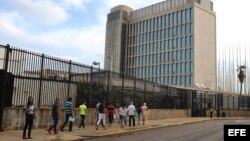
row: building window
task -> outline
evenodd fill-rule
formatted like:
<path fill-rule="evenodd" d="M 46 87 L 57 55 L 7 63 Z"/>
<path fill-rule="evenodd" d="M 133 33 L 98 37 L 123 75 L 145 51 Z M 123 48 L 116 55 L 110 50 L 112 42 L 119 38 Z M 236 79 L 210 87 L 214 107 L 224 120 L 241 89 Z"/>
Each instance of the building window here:
<path fill-rule="evenodd" d="M 190 34 L 193 34 L 194 32 L 193 27 L 194 29 L 192 21 L 189 25 L 190 25 Z"/>
<path fill-rule="evenodd" d="M 193 40 L 193 36 L 191 34 L 190 39 L 190 46 L 193 46 L 194 44 Z"/>
<path fill-rule="evenodd" d="M 185 34 L 185 25 L 183 23 L 181 31 L 182 34 L 180 35 L 184 36 Z"/>
<path fill-rule="evenodd" d="M 193 21 L 193 15 L 194 17 L 193 9 L 194 8 L 190 8 L 190 21 Z"/>
<path fill-rule="evenodd" d="M 185 50 L 182 50 L 182 61 L 186 60 L 185 59 Z"/>
<path fill-rule="evenodd" d="M 193 60 L 193 49 L 191 47 L 189 50 L 190 54 L 189 52 L 190 56 L 190 58 L 188 59 Z"/>
<path fill-rule="evenodd" d="M 176 25 L 177 18 L 177 14 L 174 12 L 175 13 L 171 13 L 173 14 L 173 18 L 172 23 L 173 21 L 172 25 Z"/>
<path fill-rule="evenodd" d="M 181 26 L 177 26 L 177 36 L 181 36 Z"/>
<path fill-rule="evenodd" d="M 190 64 L 190 73 L 193 73 L 193 62 L 191 60 L 189 66 Z"/>
<path fill-rule="evenodd" d="M 167 49 L 167 40 L 165 40 L 162 42 L 163 50 L 164 51 L 168 50 Z"/>
<path fill-rule="evenodd" d="M 186 22 L 189 22 L 190 20 L 190 16 L 189 9 L 187 9 L 185 11 L 186 13 L 185 14 L 186 18 Z"/>
<path fill-rule="evenodd" d="M 181 12 L 182 22 L 183 25 L 185 22 L 185 11 L 183 9 Z"/>
<path fill-rule="evenodd" d="M 186 32 L 185 33 L 186 35 L 189 34 L 189 24 L 185 24 L 185 30 Z"/>
<path fill-rule="evenodd" d="M 182 48 L 185 48 L 185 38 L 183 37 L 181 38 L 182 42 L 181 40 L 182 44 Z"/>
<path fill-rule="evenodd" d="M 177 20 L 178 20 L 177 24 L 181 24 L 181 12 L 179 10 L 177 13 Z"/>
<path fill-rule="evenodd" d="M 168 19 L 168 26 L 172 26 L 172 14 L 169 14 Z"/>
<path fill-rule="evenodd" d="M 189 82 L 189 78 L 187 74 L 185 77 L 186 83 L 185 81 L 185 86 L 189 86 L 190 85 Z"/>

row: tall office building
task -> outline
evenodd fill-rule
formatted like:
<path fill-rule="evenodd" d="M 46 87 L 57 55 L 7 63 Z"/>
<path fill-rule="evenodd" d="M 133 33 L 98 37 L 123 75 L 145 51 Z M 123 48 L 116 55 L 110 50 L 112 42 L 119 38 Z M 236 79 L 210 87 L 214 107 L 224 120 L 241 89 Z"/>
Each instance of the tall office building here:
<path fill-rule="evenodd" d="M 105 69 L 120 73 L 125 73 L 126 75 L 133 76 L 158 83 L 189 87 L 201 86 L 212 89 L 216 89 L 216 16 L 213 10 L 213 3 L 209 0 L 166 0 L 147 7 L 136 10 L 124 5 L 113 7 L 107 17 L 106 32 L 105 55 Z"/>

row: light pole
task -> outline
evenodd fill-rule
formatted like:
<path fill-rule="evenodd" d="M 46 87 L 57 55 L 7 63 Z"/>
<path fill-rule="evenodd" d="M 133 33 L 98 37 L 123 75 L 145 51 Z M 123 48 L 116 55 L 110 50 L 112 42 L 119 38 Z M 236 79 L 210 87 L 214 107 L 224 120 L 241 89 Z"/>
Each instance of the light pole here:
<path fill-rule="evenodd" d="M 100 69 L 100 62 L 95 61 L 94 60 L 92 64 L 96 66 L 97 64 L 98 66 L 98 74 L 99 72 L 98 77 L 98 83 L 99 85 L 99 81 Z"/>

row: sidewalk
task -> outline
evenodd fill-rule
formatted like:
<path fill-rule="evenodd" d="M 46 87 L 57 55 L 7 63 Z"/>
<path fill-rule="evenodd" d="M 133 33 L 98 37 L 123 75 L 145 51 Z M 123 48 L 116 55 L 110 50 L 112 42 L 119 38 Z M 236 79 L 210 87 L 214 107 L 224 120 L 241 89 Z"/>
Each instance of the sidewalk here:
<path fill-rule="evenodd" d="M 73 132 L 68 132 L 67 128 L 68 126 L 65 127 L 64 132 L 61 132 L 57 135 L 52 135 L 54 134 L 49 135 L 47 131 L 44 129 L 33 129 L 32 132 L 32 139 L 28 139 L 31 141 L 78 141 L 83 140 L 89 138 L 107 136 L 126 134 L 131 134 L 131 133 L 143 130 L 158 128 L 169 126 L 173 126 L 178 125 L 185 124 L 210 120 L 210 118 L 174 118 L 174 119 L 152 120 L 148 120 L 146 121 L 146 125 L 142 125 L 133 127 L 130 127 L 126 126 L 125 128 L 121 129 L 118 123 L 114 123 L 111 127 L 107 127 L 105 131 L 103 128 L 99 127 L 99 130 L 95 130 L 95 126 L 91 125 L 87 125 L 85 129 L 79 129 L 77 126 L 73 127 Z M 18 141 L 23 140 L 22 137 L 22 130 L 18 130 L 16 131 L 12 131 L 0 132 L 0 140 L 7 141 Z"/>

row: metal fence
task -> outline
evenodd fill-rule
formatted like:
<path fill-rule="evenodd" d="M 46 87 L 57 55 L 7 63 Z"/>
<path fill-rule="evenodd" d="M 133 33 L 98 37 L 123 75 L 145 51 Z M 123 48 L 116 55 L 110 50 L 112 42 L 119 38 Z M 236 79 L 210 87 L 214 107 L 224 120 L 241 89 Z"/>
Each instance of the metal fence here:
<path fill-rule="evenodd" d="M 249 96 L 239 96 L 235 94 L 222 92 L 212 91 L 204 89 L 199 89 L 162 85 L 135 78 L 133 77 L 104 70 L 100 70 L 91 66 L 81 64 L 70 60 L 66 60 L 17 48 L 8 46 L 4 46 L 0 45 L 0 52 L 1 100 L 2 107 L 15 106 L 22 106 L 26 104 L 28 96 L 34 97 L 34 104 L 38 107 L 47 107 L 52 105 L 54 98 L 60 98 L 60 103 L 63 104 L 68 97 L 72 97 L 75 106 L 78 107 L 81 102 L 86 100 L 88 107 L 94 107 L 99 100 L 106 104 L 111 102 L 118 106 L 123 103 L 127 104 L 132 100 L 136 105 L 146 102 L 150 108 L 161 109 L 192 109 L 192 116 L 204 116 L 206 110 L 211 108 L 216 109 L 249 110 L 250 106 L 250 101 Z"/>

